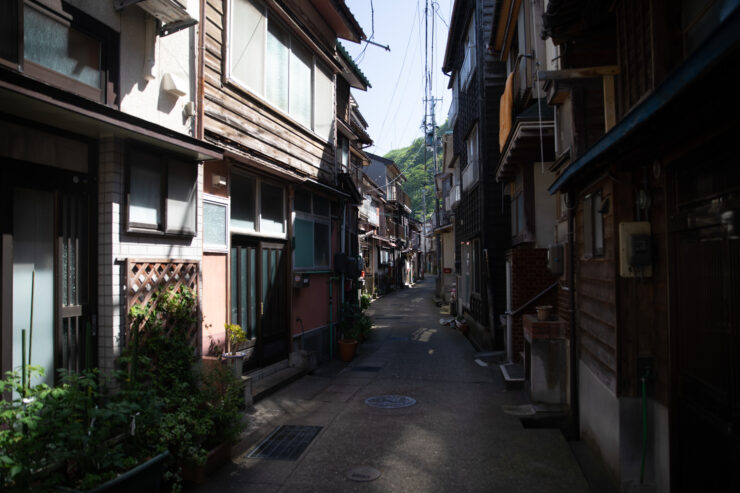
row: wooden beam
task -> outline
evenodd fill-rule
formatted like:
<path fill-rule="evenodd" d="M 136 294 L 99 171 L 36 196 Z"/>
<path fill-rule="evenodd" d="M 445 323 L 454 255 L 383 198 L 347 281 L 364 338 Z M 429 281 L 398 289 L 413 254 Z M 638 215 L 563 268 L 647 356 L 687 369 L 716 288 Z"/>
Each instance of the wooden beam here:
<path fill-rule="evenodd" d="M 592 78 L 606 76 L 613 76 L 619 74 L 619 67 L 616 65 L 610 65 L 606 66 L 600 66 L 548 71 L 539 71 L 537 75 L 540 80 L 559 80 L 585 78 Z"/>
<path fill-rule="evenodd" d="M 604 114 L 605 132 L 608 132 L 616 123 L 615 98 L 614 75 L 610 75 L 608 76 L 604 76 L 602 81 L 603 85 Z"/>

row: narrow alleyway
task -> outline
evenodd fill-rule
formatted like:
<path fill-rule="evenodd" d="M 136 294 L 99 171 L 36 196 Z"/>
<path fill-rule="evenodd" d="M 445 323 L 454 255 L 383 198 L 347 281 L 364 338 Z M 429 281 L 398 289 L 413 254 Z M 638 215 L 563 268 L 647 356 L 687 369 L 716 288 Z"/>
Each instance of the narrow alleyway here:
<path fill-rule="evenodd" d="M 505 392 L 496 367 L 482 367 L 474 362 L 474 349 L 461 333 L 439 324 L 439 310 L 432 301 L 434 281 L 430 279 L 375 301 L 369 312 L 374 322 L 374 332 L 351 365 L 329 364 L 256 404 L 249 415 L 250 425 L 237 456 L 195 492 L 393 491 L 556 492 L 585 492 L 590 490 L 564 438 L 558 430 L 524 428 L 518 418 L 503 413 L 501 405 L 520 402 L 519 392 Z M 323 427 L 296 461 L 247 458 L 249 451 L 281 424 Z M 417 400 L 414 406 L 396 409 L 369 408 L 366 398 L 390 394 L 407 396 Z M 379 471 L 381 477 L 366 483 L 347 479 L 346 472 L 358 466 L 368 466 Z"/>

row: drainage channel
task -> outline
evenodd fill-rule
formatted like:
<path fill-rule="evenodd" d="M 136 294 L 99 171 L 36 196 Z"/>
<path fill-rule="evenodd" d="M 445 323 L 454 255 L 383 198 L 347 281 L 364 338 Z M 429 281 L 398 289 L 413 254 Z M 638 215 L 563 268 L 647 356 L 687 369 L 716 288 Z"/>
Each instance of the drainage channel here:
<path fill-rule="evenodd" d="M 321 426 L 303 426 L 281 425 L 274 430 L 263 440 L 248 453 L 247 458 L 294 461 L 298 459 L 312 441 L 318 434 L 322 428 Z"/>

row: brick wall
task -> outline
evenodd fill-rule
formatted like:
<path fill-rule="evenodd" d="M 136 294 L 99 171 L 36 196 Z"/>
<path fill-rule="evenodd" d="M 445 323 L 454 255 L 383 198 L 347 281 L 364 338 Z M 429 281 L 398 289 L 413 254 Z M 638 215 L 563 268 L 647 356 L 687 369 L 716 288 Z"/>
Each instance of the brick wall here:
<path fill-rule="evenodd" d="M 507 260 L 512 264 L 512 311 L 516 311 L 524 304 L 555 282 L 556 278 L 547 270 L 547 250 L 539 248 L 520 247 L 512 249 L 507 252 Z M 547 305 L 553 305 L 555 314 L 557 312 L 558 300 L 557 289 L 554 289 L 533 303 L 512 319 L 512 343 L 515 361 L 520 360 L 520 353 L 524 347 L 523 329 L 522 322 L 524 314 L 536 314 L 536 306 Z"/>

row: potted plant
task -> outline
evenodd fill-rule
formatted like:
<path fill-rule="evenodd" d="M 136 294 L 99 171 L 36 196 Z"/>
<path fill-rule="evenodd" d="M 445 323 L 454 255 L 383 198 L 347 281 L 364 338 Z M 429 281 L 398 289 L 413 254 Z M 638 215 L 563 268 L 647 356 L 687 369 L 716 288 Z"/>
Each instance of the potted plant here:
<path fill-rule="evenodd" d="M 243 364 L 246 359 L 251 356 L 253 349 L 239 350 L 240 346 L 247 342 L 248 339 L 246 331 L 238 324 L 225 324 L 227 335 L 229 351 L 222 354 L 222 358 L 226 361 L 231 368 L 234 376 L 241 378 L 243 370 Z"/>

